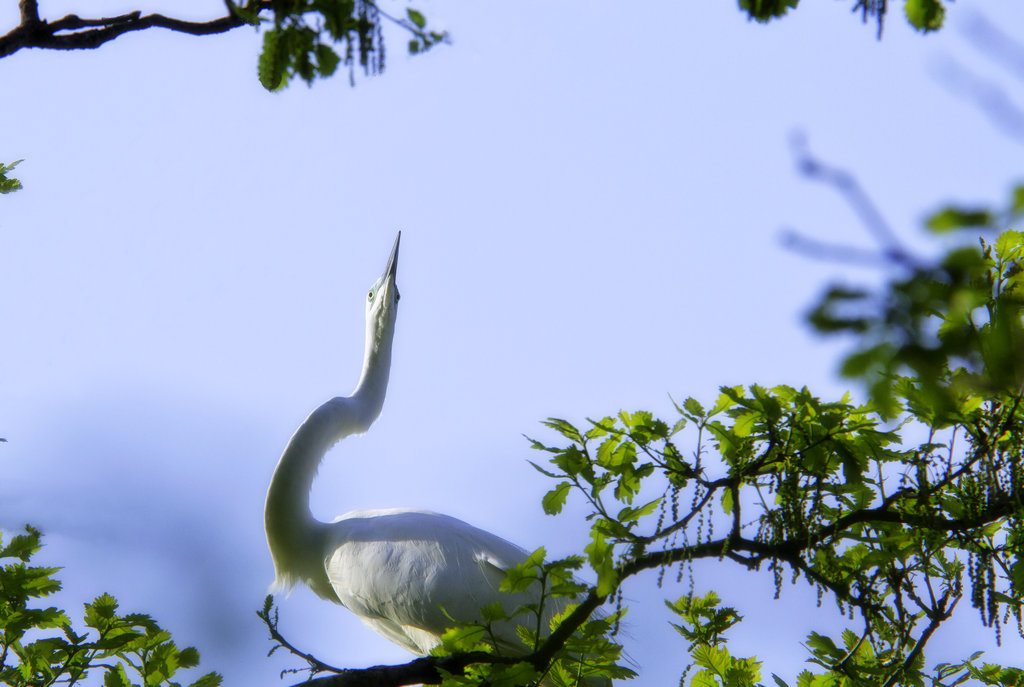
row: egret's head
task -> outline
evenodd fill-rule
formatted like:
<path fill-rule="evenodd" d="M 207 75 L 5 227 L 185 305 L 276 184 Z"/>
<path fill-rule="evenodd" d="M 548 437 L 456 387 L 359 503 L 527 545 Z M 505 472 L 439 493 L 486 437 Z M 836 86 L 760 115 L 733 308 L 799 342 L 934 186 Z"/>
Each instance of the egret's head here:
<path fill-rule="evenodd" d="M 368 291 L 366 303 L 366 312 L 368 335 L 373 339 L 375 349 L 384 340 L 393 334 L 397 310 L 398 301 L 400 297 L 396 282 L 398 254 L 401 232 L 399 232 L 386 266 L 382 275 Z"/>

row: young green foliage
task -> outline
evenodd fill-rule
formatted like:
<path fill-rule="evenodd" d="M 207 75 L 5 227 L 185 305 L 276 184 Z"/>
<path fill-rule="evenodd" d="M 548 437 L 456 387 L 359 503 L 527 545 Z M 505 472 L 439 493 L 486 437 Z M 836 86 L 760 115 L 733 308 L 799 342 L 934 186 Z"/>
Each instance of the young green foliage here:
<path fill-rule="evenodd" d="M 938 30 L 942 27 L 945 16 L 945 10 L 941 0 L 903 0 L 903 12 L 909 24 L 917 30 L 926 33 Z M 764 23 L 784 16 L 798 7 L 799 0 L 739 0 L 739 7 L 752 20 Z M 866 22 L 871 18 L 877 22 L 879 37 L 881 36 L 883 21 L 890 8 L 888 3 L 883 0 L 856 0 L 853 5 L 853 11 L 861 14 L 862 20 Z"/>
<path fill-rule="evenodd" d="M 511 594 L 525 593 L 537 601 L 517 606 L 494 603 L 481 609 L 481 620 L 475 623 L 456 623 L 442 636 L 442 644 L 431 653 L 438 657 L 479 652 L 476 660 L 462 673 L 443 672 L 443 687 L 462 685 L 526 685 L 541 680 L 554 687 L 575 687 L 582 684 L 604 684 L 603 679 L 633 677 L 634 671 L 621 665 L 622 647 L 611 638 L 624 610 L 608 616 L 584 618 L 579 623 L 572 618 L 585 587 L 572 576 L 583 565 L 583 558 L 575 557 L 553 561 L 545 561 L 545 551 L 542 547 L 531 553 L 524 562 L 508 570 L 500 586 L 501 591 Z M 500 638 L 507 636 L 502 627 L 514 627 L 519 641 L 513 644 Z M 557 640 L 551 638 L 572 623 L 569 634 Z"/>
<path fill-rule="evenodd" d="M 7 194 L 21 189 L 22 185 L 19 179 L 7 176 L 15 167 L 24 160 L 17 160 L 8 164 L 0 163 L 0 194 Z"/>
<path fill-rule="evenodd" d="M 732 656 L 725 645 L 724 633 L 743 619 L 733 608 L 719 608 L 720 599 L 713 591 L 702 597 L 686 596 L 673 603 L 665 601 L 668 608 L 680 617 L 684 624 L 671 624 L 688 642 L 693 663 L 683 672 L 685 677 L 695 666 L 698 670 L 692 675 L 691 686 L 710 687 L 752 686 L 759 683 L 761 662 L 753 658 L 737 658 Z"/>
<path fill-rule="evenodd" d="M 273 26 L 263 32 L 263 47 L 258 64 L 258 73 L 261 84 L 270 91 L 281 90 L 297 77 L 311 85 L 315 79 L 332 76 L 341 63 L 348 67 L 350 80 L 354 82 L 354 69 L 357 64 L 368 75 L 382 73 L 385 67 L 383 23 L 387 18 L 411 35 L 408 47 L 409 54 L 418 54 L 448 40 L 447 33 L 428 29 L 426 16 L 409 6 L 403 19 L 396 19 L 382 12 L 376 3 L 365 0 L 273 0 Z M 231 5 L 232 11 L 250 23 L 260 24 L 256 1 L 242 5 Z M 340 46 L 340 51 L 331 46 Z"/>
<path fill-rule="evenodd" d="M 73 683 L 85 680 L 91 673 L 101 673 L 106 687 L 157 686 L 179 687 L 182 683 L 172 680 L 180 670 L 198 666 L 199 653 L 193 648 L 178 649 L 168 632 L 161 629 L 149 616 L 140 614 L 119 615 L 117 600 L 105 594 L 84 605 L 84 630 L 79 634 L 64 611 L 54 607 L 38 608 L 35 603 L 60 589 L 60 583 L 54 577 L 58 568 L 30 566 L 30 558 L 40 549 L 40 532 L 27 526 L 25 534 L 17 535 L 4 547 L 0 537 L 0 683 L 17 687 L 42 687 L 58 683 Z M 191 683 L 191 687 L 216 687 L 222 680 L 217 673 L 207 673 Z"/>
<path fill-rule="evenodd" d="M 916 29 L 924 33 L 938 30 L 943 26 L 945 15 L 945 8 L 939 0 L 904 0 L 904 13 L 909 23 Z"/>
<path fill-rule="evenodd" d="M 847 366 L 872 382 L 877 402 L 865 405 L 820 399 L 805 388 L 723 387 L 712 407 L 690 398 L 677 405 L 678 420 L 665 422 L 645 412 L 621 412 L 581 428 L 562 418 L 545 422 L 561 441 L 550 445 L 533 440 L 533 447 L 548 453 L 550 465 L 537 468 L 556 483 L 543 500 L 546 512 L 560 512 L 571 498 L 587 505 L 591 527 L 586 559 L 597 579 L 591 595 L 610 597 L 641 570 L 677 568 L 680 576 L 695 559 L 714 558 L 773 573 L 778 595 L 785 579 L 806 579 L 856 622 L 835 640 L 820 632 L 810 633 L 807 644 L 816 672 L 804 671 L 797 683 L 867 685 L 924 684 L 924 647 L 939 625 L 952 616 L 959 602 L 973 606 L 999 642 L 1003 625 L 1012 623 L 1021 636 L 1024 594 L 1024 424 L 1024 302 L 1020 290 L 1024 235 L 1009 231 L 976 250 L 955 249 L 935 266 L 889 284 L 881 314 L 863 308 L 856 317 L 828 308 L 824 321 L 868 341 Z M 697 671 L 691 684 L 754 684 L 759 678 L 759 662 L 730 656 L 720 636 L 740 618 L 710 595 L 703 599 L 684 597 L 669 607 L 687 622 L 676 627 L 690 643 Z M 867 295 L 831 295 L 830 308 L 848 298 L 868 303 Z M 985 674 L 1015 677 L 1019 669 L 994 666 Z M 956 664 L 959 676 L 982 670 L 969 662 Z M 926 438 L 918 443 L 906 443 L 903 429 Z"/>
<path fill-rule="evenodd" d="M 1024 382 L 1024 300 L 1021 288 L 1021 259 L 1024 254 L 1024 234 L 1007 230 L 993 243 L 982 240 L 978 248 L 968 247 L 953 250 L 937 263 L 915 267 L 908 276 L 892 281 L 881 295 L 868 290 L 830 289 L 810 315 L 811 324 L 821 332 L 852 334 L 859 340 L 856 349 L 846 357 L 841 369 L 844 375 L 864 380 L 875 404 L 886 417 L 893 417 L 900 410 L 898 395 L 908 396 L 923 421 L 940 425 L 954 420 L 965 411 L 963 405 L 990 394 L 1009 395 Z M 912 386 L 914 391 L 896 389 L 898 385 Z"/>

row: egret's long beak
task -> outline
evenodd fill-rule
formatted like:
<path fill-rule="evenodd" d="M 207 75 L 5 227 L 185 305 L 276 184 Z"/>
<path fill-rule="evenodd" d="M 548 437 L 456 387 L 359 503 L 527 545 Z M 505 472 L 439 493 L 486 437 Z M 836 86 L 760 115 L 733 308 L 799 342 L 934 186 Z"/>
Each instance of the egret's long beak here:
<path fill-rule="evenodd" d="M 401 232 L 399 231 L 389 258 L 382 276 L 385 279 L 390 278 L 391 282 L 394 283 L 397 275 L 397 266 L 400 240 L 401 236 Z"/>

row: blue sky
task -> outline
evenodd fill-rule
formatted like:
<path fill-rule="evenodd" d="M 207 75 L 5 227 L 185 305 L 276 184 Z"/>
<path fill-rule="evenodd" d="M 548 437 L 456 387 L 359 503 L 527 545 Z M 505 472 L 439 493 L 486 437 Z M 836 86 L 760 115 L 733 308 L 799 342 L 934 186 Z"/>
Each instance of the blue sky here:
<path fill-rule="evenodd" d="M 402 296 L 389 397 L 377 426 L 329 453 L 311 498 L 321 519 L 361 507 L 417 506 L 455 515 L 527 547 L 565 554 L 583 545 L 582 523 L 543 516 L 538 502 L 548 485 L 524 460 L 533 457 L 522 434 L 544 435 L 537 421 L 552 415 L 578 420 L 627 408 L 670 413 L 670 397 L 714 398 L 719 384 L 804 384 L 833 397 L 848 387 L 833 374 L 840 347 L 809 335 L 801 316 L 828 279 L 871 277 L 790 254 L 779 245 L 783 226 L 818 238 L 870 246 L 868 235 L 834 192 L 797 176 L 787 141 L 802 130 L 817 154 L 855 173 L 905 240 L 919 245 L 921 217 L 944 201 L 999 201 L 1020 174 L 1020 145 L 998 134 L 976 107 L 935 78 L 936 66 L 949 59 L 1012 87 L 1012 78 L 974 49 L 959 28 L 978 10 L 1002 26 L 1024 26 L 1024 6 L 987 0 L 949 6 L 949 29 L 928 38 L 910 32 L 895 9 L 881 43 L 839 3 L 812 3 L 770 27 L 746 22 L 733 3 L 623 3 L 568 1 L 506 4 L 439 2 L 415 5 L 453 35 L 454 43 L 412 60 L 401 53 L 405 37 L 392 33 L 388 72 L 350 88 L 345 77 L 268 95 L 254 77 L 259 38 L 248 30 L 203 39 L 153 31 L 122 38 L 97 51 L 71 54 L 25 51 L 0 61 L 2 161 L 26 158 L 17 171 L 26 189 L 0 200 L 0 312 L 7 332 L 1 360 L 0 528 L 34 522 L 47 532 L 45 559 L 65 565 L 66 604 L 109 590 L 129 609 L 151 612 L 234 684 L 277 676 L 255 614 L 273 574 L 262 531 L 262 502 L 271 471 L 292 430 L 322 400 L 352 391 L 361 366 L 364 291 L 380 273 L 397 229 L 404 231 L 398 279 Z M 804 656 L 797 642 L 830 616 L 803 587 L 786 590 L 780 602 L 764 603 L 772 584 L 708 566 L 698 570 L 697 587 L 714 586 L 749 617 L 732 651 L 765 659 L 767 669 L 792 678 Z M 357 666 L 409 658 L 342 610 L 297 589 L 282 605 L 282 628 L 293 641 L 335 664 Z M 641 684 L 672 684 L 685 664 L 684 646 L 667 624 L 659 596 L 678 597 L 686 587 L 653 590 L 648 577 L 626 591 L 634 609 L 626 647 L 642 667 Z M 933 639 L 933 661 L 987 647 L 993 642 L 969 613 Z M 107 14 L 138 8 L 124 3 L 60 1 L 41 5 L 47 16 Z M 193 1 L 145 7 L 202 19 L 222 12 L 221 3 Z M 7 3 L 0 25 L 17 23 L 15 3 Z"/>

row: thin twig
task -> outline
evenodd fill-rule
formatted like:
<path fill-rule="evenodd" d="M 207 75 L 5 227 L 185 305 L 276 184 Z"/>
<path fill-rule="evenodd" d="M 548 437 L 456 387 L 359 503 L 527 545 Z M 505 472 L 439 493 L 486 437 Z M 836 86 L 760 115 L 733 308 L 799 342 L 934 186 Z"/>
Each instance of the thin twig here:
<path fill-rule="evenodd" d="M 914 662 L 923 650 L 925 645 L 941 623 L 950 617 L 961 597 L 959 594 L 954 597 L 952 605 L 946 608 L 946 604 L 952 594 L 952 590 L 948 590 L 940 603 L 938 612 L 930 615 L 930 623 L 907 656 L 889 676 L 881 687 L 891 687 L 906 668 Z"/>
<path fill-rule="evenodd" d="M 271 639 L 291 653 L 301 658 L 308 663 L 312 675 L 318 672 L 344 673 L 345 671 L 325 663 L 313 656 L 298 649 L 283 637 L 278 628 L 278 616 L 276 608 L 272 608 L 265 613 L 261 610 L 256 614 L 264 621 L 269 631 Z"/>
<path fill-rule="evenodd" d="M 799 252 L 818 257 L 846 262 L 875 264 L 884 263 L 913 268 L 918 267 L 918 261 L 904 246 L 877 207 L 853 175 L 844 170 L 827 165 L 810 153 L 805 136 L 795 132 L 791 137 L 791 147 L 799 172 L 808 178 L 834 187 L 858 217 L 879 246 L 878 251 L 873 251 L 823 243 L 804 237 L 792 230 L 786 230 L 783 237 L 784 245 Z"/>

